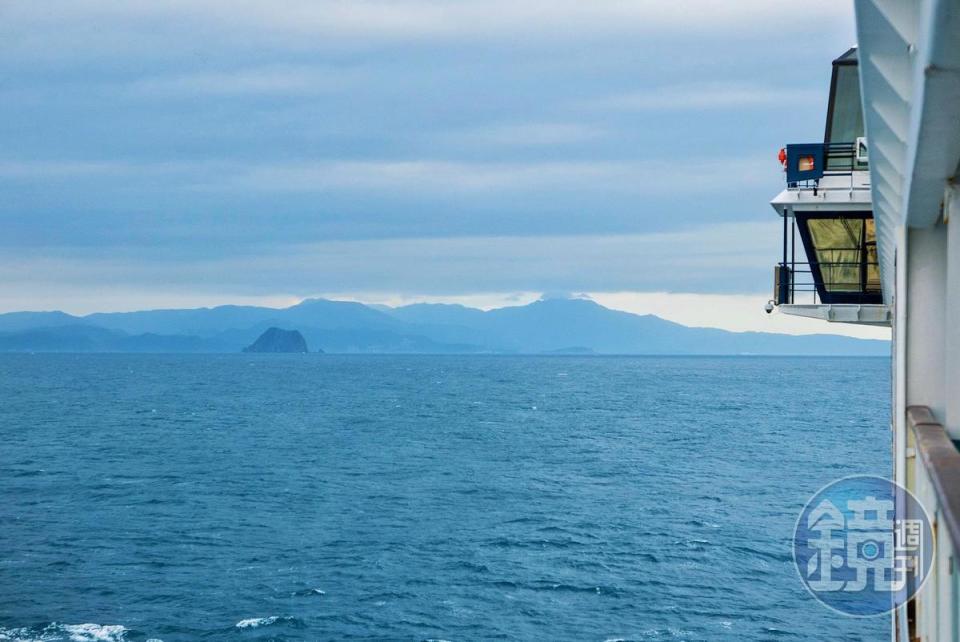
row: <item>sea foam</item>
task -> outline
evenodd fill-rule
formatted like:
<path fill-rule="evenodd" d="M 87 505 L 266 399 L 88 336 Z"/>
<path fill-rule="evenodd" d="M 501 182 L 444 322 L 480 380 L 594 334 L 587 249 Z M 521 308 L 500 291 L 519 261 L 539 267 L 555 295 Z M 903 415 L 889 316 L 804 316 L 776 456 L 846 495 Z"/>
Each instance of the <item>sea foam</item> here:
<path fill-rule="evenodd" d="M 123 642 L 128 629 L 121 625 L 102 625 L 94 623 L 70 624 L 61 624 L 54 622 L 39 630 L 26 627 L 10 629 L 0 628 L 0 642 L 58 642 L 62 641 L 79 642 Z"/>
<path fill-rule="evenodd" d="M 240 629 L 255 628 L 262 626 L 267 626 L 274 623 L 279 620 L 279 616 L 268 616 L 270 617 L 254 618 L 245 619 L 238 622 L 235 627 Z"/>

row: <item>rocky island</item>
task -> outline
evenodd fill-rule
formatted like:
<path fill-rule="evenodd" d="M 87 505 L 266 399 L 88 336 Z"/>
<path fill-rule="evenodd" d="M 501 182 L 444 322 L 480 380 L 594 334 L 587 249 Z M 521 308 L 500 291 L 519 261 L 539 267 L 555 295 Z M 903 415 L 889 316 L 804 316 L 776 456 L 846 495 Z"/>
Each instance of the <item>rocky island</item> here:
<path fill-rule="evenodd" d="M 305 339 L 298 330 L 285 330 L 275 327 L 271 327 L 261 334 L 254 343 L 244 348 L 243 353 L 307 353 L 308 349 Z"/>

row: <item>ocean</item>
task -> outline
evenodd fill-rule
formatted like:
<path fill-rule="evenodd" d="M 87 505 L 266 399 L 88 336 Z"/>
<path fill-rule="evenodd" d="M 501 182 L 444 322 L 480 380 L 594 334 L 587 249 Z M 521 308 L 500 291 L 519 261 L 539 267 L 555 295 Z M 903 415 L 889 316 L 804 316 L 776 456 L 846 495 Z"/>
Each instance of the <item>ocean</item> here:
<path fill-rule="evenodd" d="M 71 640 L 81 642 L 216 640 L 879 640 L 889 635 L 888 618 L 852 619 L 824 608 L 807 593 L 794 570 L 790 542 L 795 521 L 805 501 L 824 485 L 847 474 L 890 474 L 889 360 L 852 358 L 233 355 L 7 355 L 0 355 L 0 640 Z"/>

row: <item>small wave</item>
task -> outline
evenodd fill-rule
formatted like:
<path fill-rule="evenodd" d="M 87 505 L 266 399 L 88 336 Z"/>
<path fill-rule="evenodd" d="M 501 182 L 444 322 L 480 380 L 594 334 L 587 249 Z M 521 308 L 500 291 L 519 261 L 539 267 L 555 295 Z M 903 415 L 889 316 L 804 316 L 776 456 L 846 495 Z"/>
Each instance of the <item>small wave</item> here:
<path fill-rule="evenodd" d="M 674 546 L 683 546 L 690 549 L 701 550 L 712 545 L 710 540 L 699 538 L 692 538 L 684 540 L 675 540 L 673 543 Z"/>
<path fill-rule="evenodd" d="M 122 640 L 127 630 L 123 625 L 102 625 L 86 623 L 75 625 L 62 625 L 63 630 L 70 635 L 70 640 L 74 642 L 113 642 Z"/>
<path fill-rule="evenodd" d="M 0 627 L 0 641 L 7 642 L 34 642 L 41 639 L 32 636 L 28 629 L 24 628 L 16 628 L 8 629 Z"/>
<path fill-rule="evenodd" d="M 688 525 L 699 528 L 720 528 L 720 524 L 712 522 L 697 518 L 686 521 Z"/>
<path fill-rule="evenodd" d="M 71 642 L 123 642 L 128 629 L 121 625 L 102 625 L 93 623 L 73 624 L 61 624 L 54 622 L 40 629 L 26 627 L 7 629 L 0 627 L 0 641 L 7 642 L 57 642 L 69 640 Z"/>
<path fill-rule="evenodd" d="M 724 503 L 724 500 L 720 497 L 712 495 L 700 495 L 698 499 L 711 502 L 718 503 Z"/>
<path fill-rule="evenodd" d="M 763 630 L 768 636 L 781 637 L 799 637 L 795 633 L 774 627 L 767 627 Z"/>
<path fill-rule="evenodd" d="M 268 616 L 266 617 L 244 619 L 235 624 L 235 628 L 240 629 L 253 629 L 261 627 L 270 626 L 278 623 L 282 623 L 301 626 L 302 622 L 296 618 L 288 616 Z"/>
<path fill-rule="evenodd" d="M 486 573 L 490 572 L 490 568 L 485 564 L 467 561 L 463 560 L 459 560 L 452 565 L 453 568 L 478 573 Z"/>
<path fill-rule="evenodd" d="M 792 555 L 782 550 L 776 550 L 770 551 L 743 545 L 745 546 L 730 546 L 729 550 L 749 556 L 762 558 L 776 562 L 788 562 L 792 560 Z"/>
<path fill-rule="evenodd" d="M 688 639 L 693 635 L 692 631 L 670 627 L 662 629 L 650 629 L 643 632 L 641 634 L 642 639 L 650 639 L 675 638 Z"/>
<path fill-rule="evenodd" d="M 42 475 L 45 471 L 42 469 L 33 469 L 31 470 L 27 470 L 13 471 L 13 477 L 30 477 Z"/>
<path fill-rule="evenodd" d="M 363 597 L 364 601 L 368 600 L 376 602 L 380 601 L 387 602 L 387 601 L 411 599 L 417 597 L 413 593 L 402 591 L 386 591 L 380 593 L 370 594 Z"/>
<path fill-rule="evenodd" d="M 484 545 L 496 548 L 526 548 L 545 549 L 552 548 L 556 549 L 571 548 L 587 546 L 590 543 L 572 536 L 568 535 L 563 537 L 518 539 L 502 536 L 484 541 Z M 580 536 L 592 539 L 592 536 L 586 535 Z"/>
<path fill-rule="evenodd" d="M 239 629 L 257 628 L 263 626 L 268 626 L 275 623 L 279 620 L 279 616 L 270 616 L 268 617 L 243 619 L 234 626 Z"/>
<path fill-rule="evenodd" d="M 322 596 L 326 595 L 326 593 L 324 590 L 317 588 L 308 588 L 295 591 L 290 595 L 297 597 Z"/>
<path fill-rule="evenodd" d="M 625 590 L 616 586 L 584 584 L 574 584 L 557 582 L 541 581 L 522 584 L 520 588 L 525 588 L 540 591 L 547 591 L 563 593 L 576 593 L 614 596 L 625 595 Z"/>

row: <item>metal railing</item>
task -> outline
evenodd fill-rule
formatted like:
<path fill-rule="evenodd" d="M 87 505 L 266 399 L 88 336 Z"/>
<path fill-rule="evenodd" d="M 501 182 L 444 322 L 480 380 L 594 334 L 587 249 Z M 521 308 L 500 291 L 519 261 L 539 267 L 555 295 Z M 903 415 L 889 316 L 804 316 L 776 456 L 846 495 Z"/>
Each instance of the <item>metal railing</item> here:
<path fill-rule="evenodd" d="M 847 174 L 853 171 L 864 171 L 868 169 L 867 162 L 859 162 L 857 156 L 857 143 L 824 143 L 825 153 L 825 174 Z"/>
<path fill-rule="evenodd" d="M 778 263 L 775 269 L 774 298 L 777 304 L 828 304 L 837 303 L 872 304 L 882 302 L 882 293 L 879 278 L 870 278 L 871 272 L 879 276 L 879 264 L 875 262 L 858 261 L 848 262 L 792 262 Z M 831 275 L 836 269 L 845 273 L 841 280 Z"/>
<path fill-rule="evenodd" d="M 862 154 L 865 143 L 859 140 L 856 142 L 791 144 L 786 146 L 783 161 L 788 189 L 801 190 L 869 190 L 869 185 L 856 185 L 853 179 L 854 171 L 868 171 L 868 164 Z M 850 176 L 850 185 L 821 186 L 819 182 L 822 178 L 832 176 Z"/>

